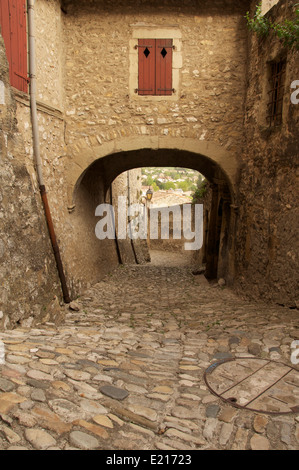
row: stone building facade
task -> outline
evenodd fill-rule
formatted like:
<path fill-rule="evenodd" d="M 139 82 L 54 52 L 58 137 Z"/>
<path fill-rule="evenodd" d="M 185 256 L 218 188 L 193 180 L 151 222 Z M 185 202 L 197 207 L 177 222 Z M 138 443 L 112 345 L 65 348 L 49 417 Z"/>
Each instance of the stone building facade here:
<path fill-rule="evenodd" d="M 16 102 L 9 83 L 8 66 L 2 37 L 0 37 L 0 189 L 0 225 L 1 229 L 0 248 L 0 283 L 1 287 L 0 304 L 0 328 L 9 328 L 30 317 L 40 321 L 45 318 L 54 320 L 59 310 L 58 301 L 61 297 L 58 278 L 40 200 L 36 196 L 31 177 L 25 163 L 25 146 L 23 137 L 18 128 L 16 116 Z"/>
<path fill-rule="evenodd" d="M 298 179 L 299 175 L 299 104 L 293 103 L 291 97 L 298 85 L 299 69 L 298 52 L 288 48 L 271 32 L 266 39 L 259 38 L 254 34 L 250 35 L 248 61 L 248 86 L 245 107 L 244 129 L 245 133 L 242 157 L 243 167 L 241 174 L 239 189 L 239 210 L 237 236 L 236 262 L 239 267 L 237 278 L 242 290 L 249 291 L 252 295 L 292 307 L 298 306 L 299 281 L 298 277 L 299 219 L 298 201 L 299 191 Z M 281 125 L 269 127 L 269 112 L 267 108 L 271 95 L 271 82 L 273 78 L 272 64 L 284 63 L 281 86 L 282 112 Z M 294 18 L 295 6 L 296 2 L 272 2 L 273 8 L 265 14 L 272 22 L 283 24 L 285 18 Z"/>
<path fill-rule="evenodd" d="M 290 81 L 298 77 L 298 52 L 288 52 L 286 60 L 288 73 L 285 80 L 285 119 L 281 128 L 269 134 L 261 129 L 264 70 L 268 61 L 274 60 L 272 41 L 280 51 L 280 41 L 269 38 L 261 46 L 258 39 L 248 32 L 244 15 L 249 8 L 254 9 L 255 1 L 218 0 L 177 2 L 169 0 L 154 1 L 92 0 L 35 0 L 35 23 L 37 99 L 40 145 L 47 191 L 68 286 L 72 298 L 119 263 L 120 253 L 125 262 L 137 258 L 129 240 L 117 244 L 117 240 L 98 240 L 95 235 L 95 209 L 100 203 L 116 201 L 119 194 L 131 194 L 131 199 L 138 201 L 140 184 L 138 168 L 142 166 L 178 166 L 194 168 L 206 176 L 213 189 L 208 223 L 209 235 L 205 243 L 208 277 L 224 277 L 230 285 L 239 286 L 251 295 L 261 295 L 281 303 L 293 306 L 296 300 L 295 289 L 298 278 L 298 256 L 294 252 L 296 232 L 295 228 L 296 146 L 298 142 L 298 107 L 291 107 L 288 96 Z M 138 93 L 138 62 L 139 40 L 172 39 L 172 90 L 169 96 L 145 96 Z M 41 219 L 38 185 L 34 165 L 29 98 L 26 93 L 11 88 L 11 109 L 16 120 L 15 130 L 22 139 L 22 164 L 30 178 L 31 197 L 36 206 L 31 212 Z M 292 14 L 295 2 L 290 2 L 286 13 L 286 1 L 282 0 L 267 13 L 279 17 Z M 140 262 L 146 256 L 140 246 L 137 250 Z M 283 202 L 272 202 L 277 193 Z M 2 41 L 0 54 L 5 55 Z M 281 227 L 288 228 L 286 237 Z M 46 244 L 46 230 L 42 238 Z M 278 227 L 281 216 L 284 223 Z"/>

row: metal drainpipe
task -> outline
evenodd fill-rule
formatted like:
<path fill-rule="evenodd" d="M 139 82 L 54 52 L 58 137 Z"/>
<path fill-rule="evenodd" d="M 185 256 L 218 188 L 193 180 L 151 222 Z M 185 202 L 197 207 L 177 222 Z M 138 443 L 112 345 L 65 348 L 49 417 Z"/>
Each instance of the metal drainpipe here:
<path fill-rule="evenodd" d="M 62 289 L 64 301 L 66 303 L 70 303 L 70 297 L 68 291 L 59 249 L 57 242 L 53 223 L 47 197 L 42 170 L 42 162 L 40 154 L 39 136 L 36 99 L 36 81 L 35 48 L 35 34 L 34 11 L 34 0 L 27 0 L 28 12 L 28 24 L 29 46 L 29 66 L 30 88 L 30 101 L 33 143 L 33 150 L 39 187 L 50 237 L 53 249 L 57 267 Z"/>

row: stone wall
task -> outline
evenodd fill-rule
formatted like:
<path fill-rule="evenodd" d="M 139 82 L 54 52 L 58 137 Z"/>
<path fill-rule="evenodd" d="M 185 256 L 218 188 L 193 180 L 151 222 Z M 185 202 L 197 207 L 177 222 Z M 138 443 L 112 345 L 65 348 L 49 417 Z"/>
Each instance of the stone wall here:
<path fill-rule="evenodd" d="M 189 0 L 181 3 L 162 0 L 157 8 L 157 1 L 139 1 L 101 0 L 95 1 L 64 1 L 64 17 L 66 40 L 65 48 L 66 58 L 65 66 L 66 80 L 65 85 L 67 122 L 66 133 L 67 143 L 75 145 L 82 137 L 102 143 L 115 139 L 137 135 L 184 137 L 193 137 L 197 139 L 216 142 L 237 155 L 242 144 L 243 128 L 243 107 L 245 92 L 246 50 L 247 33 L 243 16 L 246 10 L 244 2 L 227 1 L 209 2 L 204 1 L 196 2 Z M 138 27 L 144 36 L 146 30 L 151 37 L 170 35 L 175 36 L 181 59 L 176 61 L 174 73 L 179 76 L 179 85 L 173 97 L 145 97 L 132 94 L 131 85 L 131 68 L 132 54 L 137 57 L 138 52 L 134 47 L 137 43 Z"/>
<path fill-rule="evenodd" d="M 66 41 L 65 37 L 64 16 L 59 1 L 36 0 L 35 5 L 35 24 L 37 97 L 40 149 L 43 165 L 43 171 L 48 198 L 66 277 L 71 297 L 75 298 L 81 291 L 119 264 L 115 241 L 108 240 L 100 241 L 95 238 L 95 227 L 98 220 L 95 216 L 95 209 L 100 203 L 109 202 L 109 193 L 105 184 L 105 175 L 99 164 L 96 175 L 91 173 L 83 174 L 76 192 L 76 209 L 70 205 L 67 195 L 67 179 L 69 171 L 68 160 L 68 120 L 72 115 L 72 110 L 68 108 L 65 99 L 65 60 Z M 30 175 L 35 191 L 39 191 L 33 163 L 33 148 L 29 98 L 28 94 L 13 90 L 17 105 L 16 113 L 19 129 L 25 142 L 23 160 Z M 121 247 L 124 262 L 133 261 L 132 248 L 126 240 Z M 127 188 L 126 178 L 119 177 L 114 184 L 113 194 L 117 196 L 118 192 Z M 138 183 L 137 176 L 138 172 L 131 172 L 132 200 L 136 199 Z M 77 78 L 73 76 L 74 84 Z"/>
<path fill-rule="evenodd" d="M 59 301 L 61 299 L 59 281 L 45 221 L 41 207 L 41 203 L 39 195 L 35 190 L 25 164 L 25 151 L 24 142 L 17 125 L 16 114 L 16 103 L 9 82 L 8 67 L 5 50 L 4 43 L 0 35 L 0 234 L 0 283 L 1 287 L 0 296 L 0 328 L 10 328 L 26 320 L 28 325 L 43 320 L 57 320 L 60 314 Z"/>
<path fill-rule="evenodd" d="M 115 240 L 98 241 L 95 236 L 95 209 L 101 202 L 110 202 L 110 175 L 117 176 L 121 171 L 137 167 L 136 162 L 141 160 L 145 148 L 147 161 L 169 165 L 174 154 L 177 162 L 182 154 L 182 166 L 201 164 L 199 170 L 207 176 L 219 174 L 214 169 L 233 168 L 234 181 L 230 180 L 234 205 L 238 205 L 240 213 L 233 215 L 229 239 L 230 252 L 235 254 L 237 285 L 250 294 L 294 306 L 298 264 L 295 251 L 297 214 L 296 209 L 298 174 L 294 163 L 298 155 L 298 106 L 289 104 L 290 81 L 299 79 L 298 53 L 288 53 L 283 129 L 269 133 L 264 124 L 265 71 L 268 62 L 283 52 L 279 41 L 270 38 L 261 43 L 253 34 L 248 45 L 248 32 L 244 17 L 250 1 L 220 0 L 207 2 L 203 0 L 178 2 L 166 0 L 157 1 L 87 0 L 36 0 L 37 87 L 38 112 L 41 152 L 47 192 L 70 292 L 73 297 L 119 263 Z M 58 286 L 46 230 L 40 228 L 43 221 L 39 211 L 39 196 L 33 161 L 29 100 L 27 95 L 7 88 L 7 71 L 2 44 L 1 67 L 5 89 L 5 108 L 10 114 L 2 113 L 4 133 L 2 137 L 3 185 L 1 190 L 9 195 L 3 204 L 6 213 L 2 218 L 6 233 L 13 239 L 11 251 L 7 252 L 8 240 L 4 241 L 2 268 L 6 297 L 18 299 L 22 291 L 28 304 L 24 312 L 11 307 L 13 303 L 6 301 L 13 322 L 30 315 L 29 311 L 37 298 L 45 305 L 43 294 L 53 291 L 48 284 Z M 139 33 L 144 36 L 147 32 L 156 37 L 172 34 L 175 42 L 174 73 L 177 87 L 172 97 L 141 97 L 135 94 L 133 87 L 137 52 L 134 48 Z M 41 246 L 41 252 L 37 253 L 38 265 L 31 261 L 31 241 L 23 245 L 18 237 L 26 225 L 31 223 L 34 246 Z M 112 184 L 112 198 L 127 192 L 127 175 Z M 123 259 L 129 262 L 135 257 L 131 244 L 126 239 L 120 248 Z M 24 201 L 33 219 L 7 201 L 13 193 L 15 201 Z M 281 1 L 267 13 L 281 17 L 285 14 L 285 2 Z M 137 198 L 138 171 L 131 173 L 132 198 Z M 7 275 L 9 264 L 5 256 L 19 257 Z M 19 277 L 21 260 L 31 275 Z M 68 188 L 69 175 L 74 170 L 76 175 L 74 187 Z M 137 257 L 147 256 L 142 247 L 137 247 Z M 38 273 L 38 284 L 32 283 L 31 272 Z M 15 185 L 10 186 L 14 174 L 20 175 Z M 238 221 L 236 237 L 234 230 L 234 219 Z M 45 280 L 43 268 L 50 274 Z M 295 2 L 289 2 L 289 12 Z M 166 157 L 163 148 L 170 149 Z M 125 157 L 131 164 L 126 168 Z M 237 175 L 243 164 L 243 173 Z"/>
<path fill-rule="evenodd" d="M 157 149 L 157 140 L 162 150 L 153 155 L 157 166 L 157 159 L 163 165 L 170 166 L 162 147 L 178 150 L 194 149 L 194 153 L 190 159 L 192 167 L 197 169 L 198 161 L 202 162 L 202 171 L 207 177 L 215 171 L 213 160 L 221 154 L 218 161 L 225 162 L 236 177 L 243 140 L 243 119 L 246 79 L 247 30 L 244 17 L 248 2 L 223 1 L 177 2 L 161 1 L 158 8 L 156 1 L 95 1 L 63 1 L 63 38 L 65 65 L 64 89 L 65 125 L 64 136 L 67 154 L 66 172 L 76 177 L 70 177 L 68 204 L 77 203 L 68 221 L 69 232 L 61 237 L 66 247 L 65 259 L 73 277 L 83 279 L 76 260 L 83 243 L 74 244 L 80 204 L 77 191 L 79 187 L 73 183 L 81 180 L 80 173 L 90 172 L 94 179 L 104 182 L 113 171 L 113 167 L 124 167 L 126 157 L 134 169 L 133 157 L 142 161 L 142 149 Z M 136 79 L 137 38 L 147 34 L 151 37 L 173 37 L 175 45 L 173 74 L 177 89 L 172 97 L 159 97 L 139 96 L 134 93 L 134 76 Z M 209 152 L 206 159 L 202 158 L 199 149 L 202 145 Z M 90 237 L 84 240 L 86 246 L 95 246 Z M 127 154 L 130 149 L 136 153 L 129 158 Z M 186 159 L 182 157 L 181 165 L 186 166 Z M 81 259 L 87 259 L 83 250 Z"/>
<path fill-rule="evenodd" d="M 238 267 L 238 286 L 250 296 L 259 297 L 292 307 L 298 305 L 299 280 L 298 247 L 299 212 L 298 207 L 299 191 L 298 145 L 299 141 L 299 105 L 292 104 L 290 98 L 293 91 L 291 87 L 292 82 L 299 79 L 299 52 L 284 49 L 282 43 L 271 34 L 267 39 L 261 40 L 254 34 L 250 34 L 248 68 L 248 86 L 245 117 L 246 143 L 243 158 L 244 167 L 240 181 L 240 196 L 239 219 L 237 234 L 236 258 Z M 286 72 L 284 80 L 283 121 L 281 126 L 270 130 L 266 123 L 265 114 L 267 103 L 267 92 L 269 68 L 269 62 L 279 58 L 286 58 Z M 273 21 L 282 22 L 286 17 L 293 18 L 295 1 L 288 2 L 282 1 L 269 12 Z"/>
<path fill-rule="evenodd" d="M 212 2 L 209 7 L 205 1 L 196 6 L 191 1 L 181 5 L 164 2 L 157 10 L 155 2 L 144 3 L 113 1 L 62 2 L 62 11 L 59 1 L 37 0 L 35 4 L 37 59 L 37 90 L 40 142 L 46 188 L 70 293 L 74 297 L 118 264 L 117 244 L 112 240 L 98 241 L 94 232 L 96 223 L 95 208 L 103 202 L 110 202 L 108 176 L 119 163 L 110 159 L 109 168 L 96 159 L 103 156 L 103 148 L 108 144 L 107 156 L 111 154 L 121 139 L 138 139 L 142 150 L 145 138 L 160 137 L 180 139 L 180 143 L 191 138 L 196 145 L 204 144 L 213 156 L 214 142 L 217 142 L 219 159 L 225 158 L 235 173 L 242 139 L 242 121 L 245 92 L 246 43 L 247 32 L 244 27 L 245 6 L 232 1 Z M 175 72 L 179 81 L 177 93 L 172 100 L 143 98 L 133 95 L 131 90 L 133 45 L 135 30 L 146 23 L 156 34 L 175 29 L 176 41 Z M 16 92 L 18 125 L 25 142 L 25 164 L 37 191 L 37 184 L 33 164 L 29 101 L 25 94 Z M 149 258 L 144 244 L 135 243 L 135 253 L 127 240 L 118 244 L 125 263 L 137 258 L 139 263 Z M 69 193 L 68 180 L 76 168 L 75 187 Z M 114 183 L 113 198 L 117 197 L 120 188 L 126 191 L 126 185 Z M 118 151 L 117 159 L 122 160 L 122 154 Z M 131 182 L 137 177 L 132 173 Z"/>
<path fill-rule="evenodd" d="M 149 242 L 151 250 L 160 250 L 164 251 L 177 252 L 181 253 L 185 251 L 185 243 L 189 244 L 195 240 L 186 239 L 183 226 L 183 205 L 173 205 L 175 206 L 151 207 L 149 211 L 149 226 L 157 226 L 157 230 L 158 238 L 151 238 Z M 191 229 L 194 233 L 194 205 L 190 204 L 191 210 Z"/>

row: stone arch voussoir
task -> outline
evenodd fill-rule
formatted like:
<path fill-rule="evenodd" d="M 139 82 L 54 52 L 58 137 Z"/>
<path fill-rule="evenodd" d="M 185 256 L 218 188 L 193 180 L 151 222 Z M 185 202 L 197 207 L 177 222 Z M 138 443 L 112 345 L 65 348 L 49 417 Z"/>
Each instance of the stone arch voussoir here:
<path fill-rule="evenodd" d="M 143 149 L 156 150 L 170 150 L 188 152 L 193 155 L 211 162 L 211 165 L 215 165 L 222 171 L 226 178 L 230 189 L 232 200 L 235 200 L 237 192 L 237 183 L 240 164 L 236 156 L 215 142 L 183 137 L 179 138 L 164 136 L 135 136 L 113 140 L 100 144 L 96 137 L 90 137 L 87 139 L 82 139 L 71 145 L 68 148 L 69 161 L 67 171 L 68 202 L 70 208 L 74 205 L 74 197 L 76 190 L 88 168 L 96 161 L 114 154 L 125 153 L 139 151 Z M 146 166 L 141 163 L 140 166 Z M 181 165 L 184 166 L 184 160 Z"/>

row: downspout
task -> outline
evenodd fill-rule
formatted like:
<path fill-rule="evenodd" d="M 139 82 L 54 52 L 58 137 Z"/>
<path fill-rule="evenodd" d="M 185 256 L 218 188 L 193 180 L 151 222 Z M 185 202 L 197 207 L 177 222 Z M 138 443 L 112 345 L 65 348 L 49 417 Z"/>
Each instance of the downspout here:
<path fill-rule="evenodd" d="M 30 101 L 33 142 L 33 151 L 35 162 L 38 181 L 41 197 L 43 204 L 50 237 L 55 258 L 65 303 L 70 303 L 70 299 L 67 286 L 59 249 L 57 242 L 53 223 L 49 206 L 42 170 L 42 162 L 40 154 L 39 136 L 36 99 L 36 75 L 35 52 L 35 34 L 34 11 L 34 0 L 27 0 L 28 12 L 28 24 L 29 46 L 29 66 L 30 88 Z"/>

